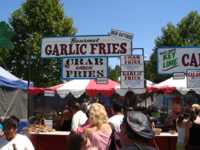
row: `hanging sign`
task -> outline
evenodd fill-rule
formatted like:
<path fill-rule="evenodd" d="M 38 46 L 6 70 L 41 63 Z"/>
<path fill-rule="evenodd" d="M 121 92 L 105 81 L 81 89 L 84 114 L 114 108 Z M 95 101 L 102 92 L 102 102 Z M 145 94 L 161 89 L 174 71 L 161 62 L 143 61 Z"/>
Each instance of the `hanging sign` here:
<path fill-rule="evenodd" d="M 132 41 L 128 39 L 124 38 L 120 38 L 115 36 L 106 35 L 103 35 L 99 36 L 85 36 L 65 37 L 57 37 L 43 38 L 42 41 L 41 53 L 41 57 L 45 58 L 60 57 L 73 57 L 82 56 L 80 57 L 89 56 L 114 56 L 129 55 L 131 54 L 132 46 Z"/>
<path fill-rule="evenodd" d="M 121 88 L 132 89 L 140 89 L 144 88 L 144 59 L 143 55 L 138 55 L 140 54 L 136 55 L 121 56 L 121 61 L 120 59 L 121 67 Z"/>
<path fill-rule="evenodd" d="M 194 70 L 189 69 L 189 71 L 188 69 L 186 74 L 187 78 L 187 87 L 190 88 L 199 88 L 200 86 L 200 70 L 198 70 L 192 69 Z"/>
<path fill-rule="evenodd" d="M 130 70 L 135 71 L 144 71 L 144 59 L 142 55 L 131 55 L 126 56 L 121 56 L 121 61 L 120 59 L 121 65 L 122 66 L 123 64 L 123 70 L 126 71 Z"/>
<path fill-rule="evenodd" d="M 175 72 L 182 72 L 186 73 L 186 70 L 191 69 L 198 69 L 200 66 L 200 48 L 195 47 L 191 48 L 181 47 L 179 48 L 159 48 L 157 49 L 158 61 L 157 60 L 158 66 L 158 73 L 163 74 L 171 74 Z"/>
<path fill-rule="evenodd" d="M 62 76 L 63 79 L 76 79 L 74 78 L 83 79 L 90 79 L 103 78 L 107 78 L 107 66 L 108 68 L 107 58 L 105 57 L 84 57 L 82 58 L 65 58 L 63 59 Z"/>
<path fill-rule="evenodd" d="M 121 86 L 120 86 L 121 88 L 134 89 L 144 88 L 144 72 L 140 71 L 121 71 Z"/>

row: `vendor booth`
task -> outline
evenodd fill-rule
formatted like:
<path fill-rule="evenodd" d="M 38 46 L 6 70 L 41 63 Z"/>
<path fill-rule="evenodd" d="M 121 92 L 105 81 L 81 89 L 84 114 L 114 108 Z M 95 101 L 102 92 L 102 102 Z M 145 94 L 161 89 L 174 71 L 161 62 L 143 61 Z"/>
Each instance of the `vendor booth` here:
<path fill-rule="evenodd" d="M 54 103 L 54 106 L 62 104 L 63 105 L 63 101 L 66 100 L 68 95 L 70 95 L 76 98 L 78 98 L 85 93 L 90 96 L 96 96 L 100 94 L 104 96 L 110 96 L 115 93 L 119 94 L 121 96 L 125 96 L 123 95 L 127 92 L 131 90 L 129 89 L 120 90 L 120 84 L 114 81 L 110 80 L 105 84 L 97 84 L 95 80 L 72 80 L 52 87 L 44 88 L 39 88 L 35 87 L 29 88 L 29 93 L 36 96 L 37 97 L 43 96 L 44 97 L 40 98 L 40 102 L 45 101 L 49 103 Z M 61 132 L 55 131 L 57 132 L 50 132 L 32 133 L 29 135 L 33 143 L 37 149 L 42 150 L 49 149 L 49 150 L 53 149 L 58 148 L 61 150 L 65 150 L 68 148 L 69 144 L 69 132 Z M 156 136 L 154 141 L 149 141 L 149 144 L 155 146 L 155 142 L 156 142 L 159 148 L 163 150 L 175 150 L 176 146 L 177 134 L 165 133 L 160 133 L 160 134 Z M 145 91 L 140 91 L 136 94 L 140 94 L 145 93 L 155 85 L 152 82 L 147 80 L 146 83 L 146 87 Z M 45 104 L 42 104 L 41 110 L 45 110 Z M 48 93 L 53 93 L 55 94 L 50 94 Z"/>

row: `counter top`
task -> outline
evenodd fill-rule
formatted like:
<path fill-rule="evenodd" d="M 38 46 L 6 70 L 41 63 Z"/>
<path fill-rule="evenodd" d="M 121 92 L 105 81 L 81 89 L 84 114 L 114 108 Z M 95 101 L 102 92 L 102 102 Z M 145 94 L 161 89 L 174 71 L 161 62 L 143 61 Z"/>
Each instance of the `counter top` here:
<path fill-rule="evenodd" d="M 52 132 L 32 132 L 28 134 L 39 135 L 68 135 L 71 133 L 67 131 L 54 131 Z"/>
<path fill-rule="evenodd" d="M 164 136 L 173 137 L 177 137 L 179 135 L 177 133 L 171 134 L 173 133 L 166 132 L 162 132 L 158 135 L 155 136 Z"/>

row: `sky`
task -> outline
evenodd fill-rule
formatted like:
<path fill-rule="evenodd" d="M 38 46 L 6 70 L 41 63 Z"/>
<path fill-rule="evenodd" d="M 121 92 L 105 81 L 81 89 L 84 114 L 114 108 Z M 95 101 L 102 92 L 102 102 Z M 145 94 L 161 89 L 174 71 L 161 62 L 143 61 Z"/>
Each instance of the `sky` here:
<path fill-rule="evenodd" d="M 167 25 L 167 23 L 171 22 L 175 25 L 185 16 L 191 11 L 197 11 L 200 15 L 200 4 L 199 0 L 60 0 L 64 8 L 65 16 L 71 17 L 73 19 L 75 28 L 78 30 L 77 35 L 104 35 L 108 33 L 113 29 L 116 29 L 132 33 L 134 36 L 133 41 L 133 48 L 144 48 L 145 59 L 149 59 L 149 58 L 152 53 L 152 49 L 155 47 L 154 42 L 157 37 L 161 35 L 161 29 Z M 0 21 L 5 21 L 7 22 L 10 17 L 12 12 L 20 7 L 20 5 L 26 0 L 0 0 Z"/>

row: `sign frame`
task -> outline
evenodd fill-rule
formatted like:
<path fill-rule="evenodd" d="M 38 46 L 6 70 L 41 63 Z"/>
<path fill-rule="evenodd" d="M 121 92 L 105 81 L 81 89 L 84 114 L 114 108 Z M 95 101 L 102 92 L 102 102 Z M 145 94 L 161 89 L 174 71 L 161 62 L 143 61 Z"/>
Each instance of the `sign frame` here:
<path fill-rule="evenodd" d="M 43 37 L 41 41 L 41 58 L 58 58 L 75 57 L 118 57 L 124 55 L 131 55 L 132 51 L 132 40 L 127 39 L 125 38 L 121 38 L 110 35 L 77 35 L 77 36 L 55 37 Z M 45 50 L 44 49 L 45 45 L 43 44 L 45 44 L 49 41 L 55 39 L 55 41 L 58 40 L 57 42 L 60 42 L 58 41 L 62 39 L 65 40 L 63 39 L 70 40 L 75 39 L 77 38 L 81 38 L 77 40 L 81 41 L 80 39 L 83 38 L 88 38 L 87 40 L 91 39 L 89 38 L 94 38 L 98 39 L 99 37 L 99 39 L 104 38 L 110 38 L 110 39 L 112 38 L 118 40 L 122 40 L 127 43 L 130 43 L 128 44 L 127 45 L 127 52 L 124 54 L 98 54 L 90 55 L 92 54 L 88 55 L 71 55 L 55 56 L 46 56 L 44 53 Z M 85 42 L 81 42 L 84 44 L 85 44 Z M 46 43 L 45 41 L 46 39 Z M 49 43 L 51 43 L 50 41 Z M 86 51 L 88 51 L 87 49 Z"/>
<path fill-rule="evenodd" d="M 122 80 L 121 76 L 122 70 L 120 73 L 120 88 L 123 89 L 137 89 L 135 90 L 140 89 L 145 89 L 146 88 L 145 79 L 144 75 L 145 77 L 144 72 L 145 74 L 144 69 L 144 64 L 145 66 L 144 61 L 144 48 L 134 48 L 133 47 L 132 52 L 134 52 L 134 50 L 141 50 L 142 52 L 142 54 L 137 54 L 135 55 L 139 55 L 143 56 L 143 71 L 132 71 L 135 72 L 142 72 L 144 76 L 143 77 L 143 84 L 144 86 L 140 88 L 136 88 L 128 87 L 126 88 L 121 86 L 122 84 Z M 120 60 L 120 66 L 122 67 L 123 65 L 127 65 L 125 64 L 121 64 L 121 58 Z M 132 56 L 134 56 L 134 54 L 129 55 Z"/>
<path fill-rule="evenodd" d="M 182 51 L 186 49 L 187 49 L 188 52 L 189 53 L 193 50 L 189 51 L 188 50 L 189 49 L 199 49 L 199 53 L 200 51 L 200 46 L 181 46 L 183 47 L 175 46 L 174 47 L 168 46 L 170 47 L 166 46 L 166 47 L 164 46 L 162 47 L 158 47 L 155 49 L 157 54 L 157 73 L 161 75 L 171 75 L 175 72 L 182 72 L 186 73 L 188 69 L 196 69 L 198 68 L 193 68 L 189 66 L 184 68 L 185 69 L 179 70 L 181 69 L 174 69 L 174 71 L 168 72 L 160 71 L 159 65 L 161 65 L 161 62 L 159 61 L 160 59 L 159 60 L 160 51 L 164 49 L 175 49 L 177 57 L 178 58 L 178 56 L 179 53 L 183 53 L 179 51 L 183 50 Z M 178 59 L 177 60 L 177 65 L 179 65 L 178 62 L 179 64 L 179 59 Z M 197 52 L 197 50 L 194 50 L 194 52 Z M 177 50 L 178 52 L 178 53 L 177 55 Z"/>

